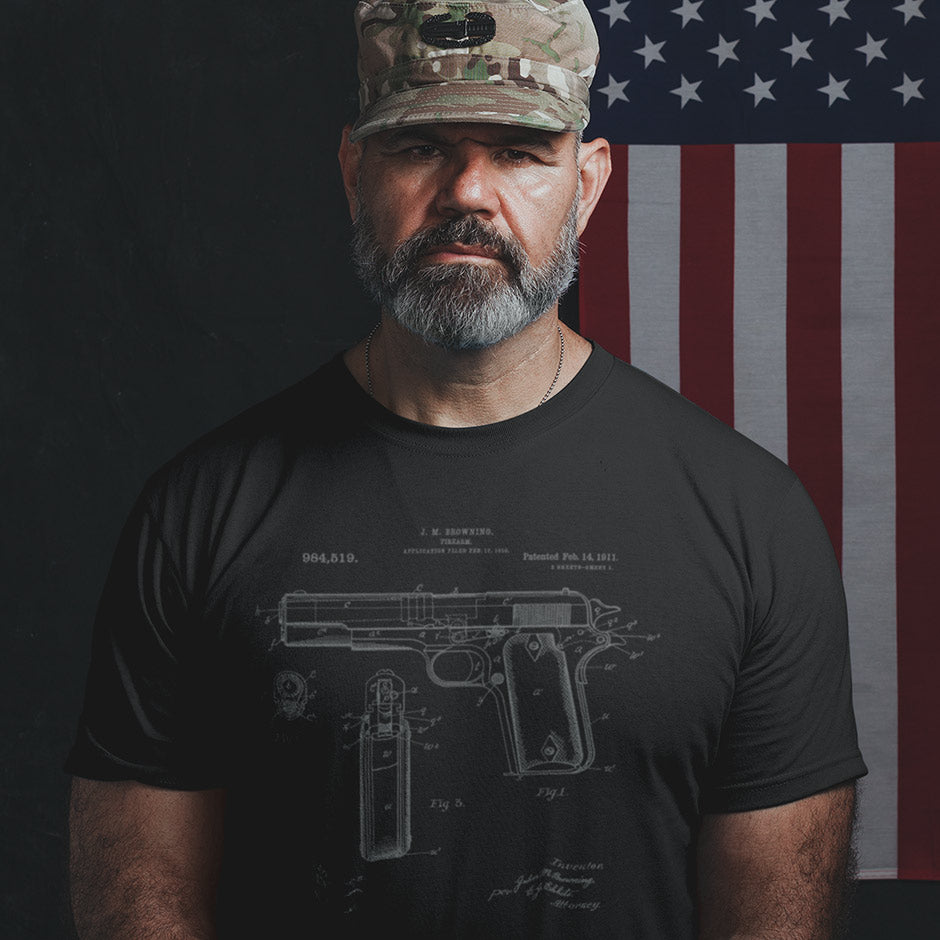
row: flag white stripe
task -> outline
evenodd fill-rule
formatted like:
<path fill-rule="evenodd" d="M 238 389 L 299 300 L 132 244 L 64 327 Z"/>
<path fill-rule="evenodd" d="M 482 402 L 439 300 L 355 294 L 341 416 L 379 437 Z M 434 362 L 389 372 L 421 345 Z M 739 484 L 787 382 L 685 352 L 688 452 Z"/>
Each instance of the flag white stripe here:
<path fill-rule="evenodd" d="M 679 390 L 679 305 L 680 209 L 677 195 L 680 190 L 680 152 L 678 146 L 630 146 L 628 166 L 628 223 L 630 303 L 630 337 L 631 363 Z"/>
<path fill-rule="evenodd" d="M 734 365 L 734 415 L 736 428 L 786 462 L 787 456 L 786 288 L 787 266 L 787 152 L 785 144 L 769 145 L 737 145 L 735 151 Z"/>
<path fill-rule="evenodd" d="M 849 610 L 856 711 L 862 751 L 870 771 L 862 787 L 859 847 L 860 869 L 882 874 L 897 867 L 897 677 L 895 557 L 894 314 L 894 149 L 892 144 L 843 145 L 842 152 L 842 386 L 843 408 L 843 573 Z"/>

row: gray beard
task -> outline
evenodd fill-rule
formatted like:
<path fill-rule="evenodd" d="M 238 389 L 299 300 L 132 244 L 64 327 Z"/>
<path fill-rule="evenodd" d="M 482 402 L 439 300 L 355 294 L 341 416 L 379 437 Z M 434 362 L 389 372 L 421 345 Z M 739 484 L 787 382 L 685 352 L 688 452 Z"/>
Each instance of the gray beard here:
<path fill-rule="evenodd" d="M 578 262 L 577 197 L 573 202 L 551 255 L 538 269 L 532 265 L 520 243 L 512 236 L 504 236 L 492 226 L 469 214 L 415 234 L 399 245 L 389 259 L 377 242 L 372 219 L 360 195 L 359 210 L 353 225 L 352 257 L 366 291 L 392 319 L 427 342 L 449 350 L 469 350 L 492 346 L 514 335 L 539 318 L 556 303 L 574 279 Z M 506 270 L 499 266 L 473 262 L 421 265 L 422 256 L 429 250 L 456 242 L 494 248 Z"/>

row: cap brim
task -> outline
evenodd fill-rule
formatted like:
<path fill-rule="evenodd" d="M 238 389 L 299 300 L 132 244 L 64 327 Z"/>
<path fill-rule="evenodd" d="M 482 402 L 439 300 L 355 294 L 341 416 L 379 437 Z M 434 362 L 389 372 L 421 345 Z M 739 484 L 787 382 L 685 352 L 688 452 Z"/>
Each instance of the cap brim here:
<path fill-rule="evenodd" d="M 405 89 L 383 97 L 363 112 L 352 128 L 350 140 L 355 141 L 374 133 L 398 127 L 432 123 L 488 123 L 520 126 L 558 132 L 575 132 L 583 130 L 587 123 L 587 114 L 581 101 L 565 101 L 554 94 L 536 89 L 523 89 L 494 82 L 451 81 Z"/>

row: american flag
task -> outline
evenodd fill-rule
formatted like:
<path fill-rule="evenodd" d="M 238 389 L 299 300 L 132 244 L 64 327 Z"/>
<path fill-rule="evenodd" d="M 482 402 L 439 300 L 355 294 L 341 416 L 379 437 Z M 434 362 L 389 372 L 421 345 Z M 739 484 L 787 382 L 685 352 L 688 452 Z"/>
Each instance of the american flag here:
<path fill-rule="evenodd" d="M 940 107 L 940 0 L 588 0 L 603 50 L 592 92 L 592 118 L 587 137 L 606 136 L 614 146 L 614 174 L 583 239 L 579 300 L 581 332 L 666 382 L 787 461 L 800 475 L 821 511 L 841 561 L 849 606 L 856 707 L 862 749 L 870 770 L 862 789 L 860 861 L 867 876 L 940 879 L 940 620 L 932 589 L 940 584 Z"/>

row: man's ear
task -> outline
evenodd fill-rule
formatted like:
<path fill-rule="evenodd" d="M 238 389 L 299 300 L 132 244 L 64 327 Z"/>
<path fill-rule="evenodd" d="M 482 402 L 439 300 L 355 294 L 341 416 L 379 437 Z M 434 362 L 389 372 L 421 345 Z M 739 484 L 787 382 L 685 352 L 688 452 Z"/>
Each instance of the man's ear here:
<path fill-rule="evenodd" d="M 591 141 L 581 143 L 579 165 L 581 180 L 581 196 L 578 207 L 578 236 L 582 234 L 605 187 L 611 173 L 612 166 L 610 144 L 606 139 L 598 138 Z"/>
<path fill-rule="evenodd" d="M 347 124 L 343 129 L 338 155 L 343 181 L 351 218 L 355 221 L 358 211 L 357 187 L 363 148 L 362 142 L 350 142 L 349 137 L 351 130 L 351 125 Z"/>

